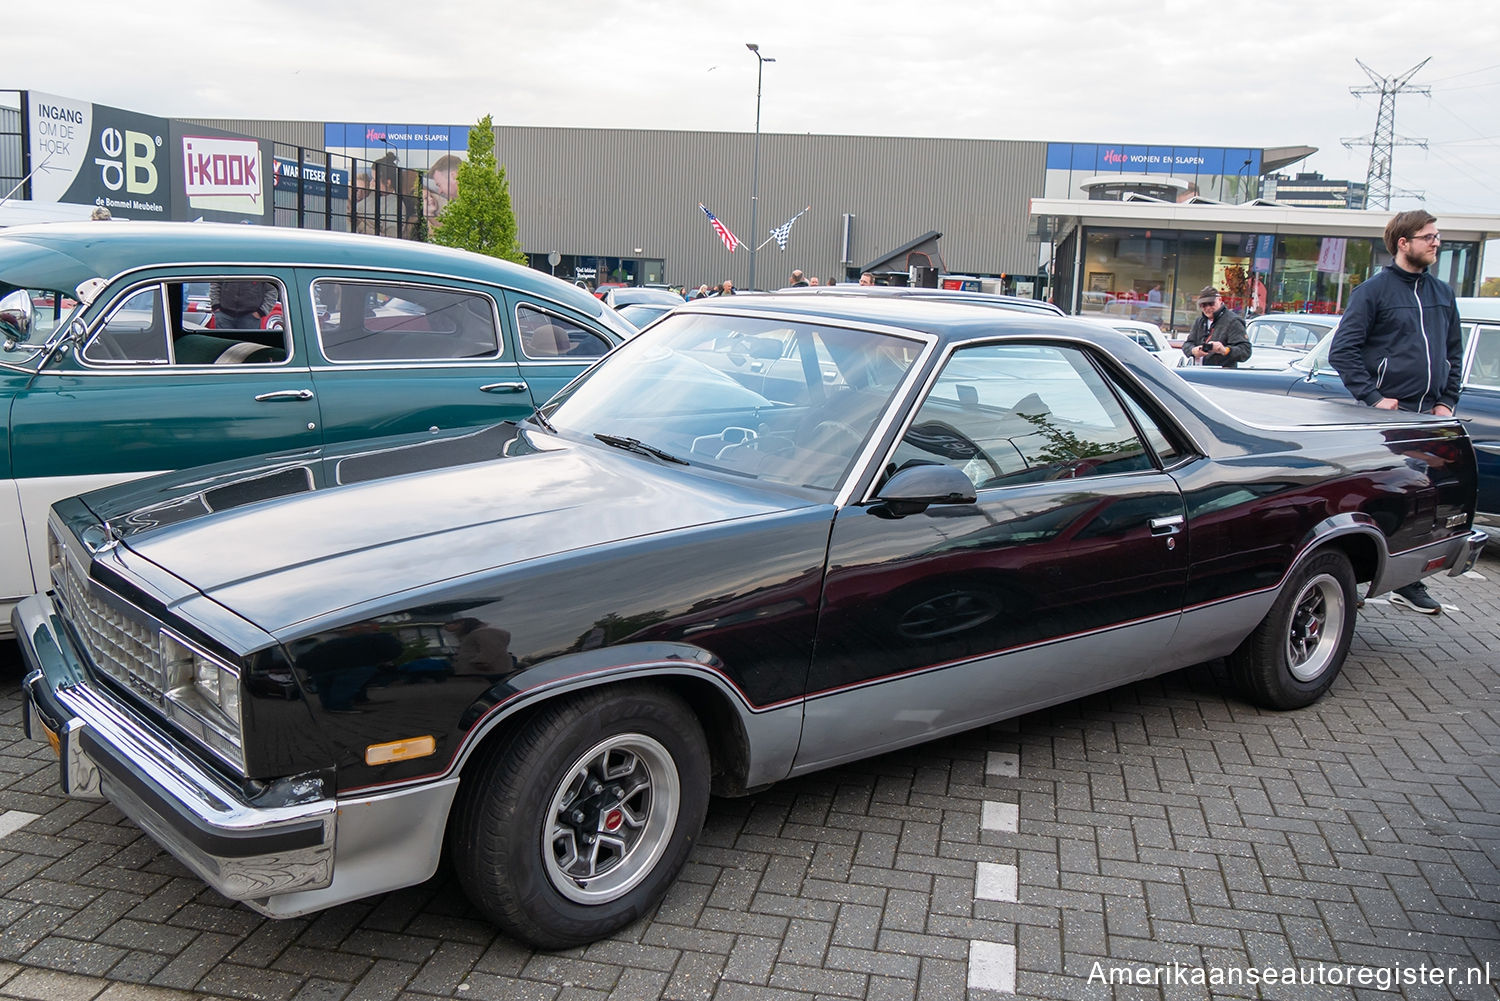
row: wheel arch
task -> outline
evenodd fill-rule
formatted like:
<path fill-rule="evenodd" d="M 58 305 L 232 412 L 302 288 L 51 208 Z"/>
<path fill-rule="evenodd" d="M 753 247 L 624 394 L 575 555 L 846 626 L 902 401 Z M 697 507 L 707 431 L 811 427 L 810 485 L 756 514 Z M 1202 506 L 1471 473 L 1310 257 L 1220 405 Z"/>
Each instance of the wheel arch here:
<path fill-rule="evenodd" d="M 1389 556 L 1385 537 L 1372 518 L 1358 513 L 1343 513 L 1323 520 L 1310 529 L 1300 548 L 1299 554 L 1288 569 L 1288 577 L 1295 568 L 1328 548 L 1337 549 L 1348 558 L 1354 570 L 1356 581 L 1372 586 L 1382 577 Z"/>
<path fill-rule="evenodd" d="M 499 747 L 534 715 L 559 699 L 610 686 L 655 687 L 681 698 L 699 720 L 709 751 L 714 795 L 741 795 L 768 780 L 754 780 L 752 773 L 770 767 L 771 772 L 784 775 L 796 744 L 785 750 L 786 762 L 779 767 L 773 760 L 757 761 L 754 731 L 766 729 L 756 724 L 758 716 L 712 654 L 689 645 L 653 643 L 642 649 L 627 645 L 559 657 L 528 669 L 506 682 L 511 696 L 480 710 L 476 722 L 471 726 L 452 768 L 460 774 L 477 757 Z M 767 749 L 771 760 L 777 758 L 775 743 Z M 663 646 L 681 647 L 669 653 L 661 650 Z"/>

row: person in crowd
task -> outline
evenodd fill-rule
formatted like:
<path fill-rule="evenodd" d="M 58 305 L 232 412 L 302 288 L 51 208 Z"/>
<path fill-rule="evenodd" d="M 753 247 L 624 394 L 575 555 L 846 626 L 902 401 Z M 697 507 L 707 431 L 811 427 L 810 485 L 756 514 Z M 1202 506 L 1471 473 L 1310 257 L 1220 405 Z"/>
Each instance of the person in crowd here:
<path fill-rule="evenodd" d="M 713 294 L 716 295 L 731 295 L 735 294 L 733 284 L 731 280 L 725 278 L 720 284 Z"/>
<path fill-rule="evenodd" d="M 1454 292 L 1447 284 L 1427 271 L 1436 261 L 1442 244 L 1435 216 L 1419 208 L 1396 214 L 1385 227 L 1384 240 L 1394 262 L 1354 288 L 1330 346 L 1329 359 L 1351 395 L 1360 402 L 1379 409 L 1452 416 L 1457 406 L 1461 389 L 1463 345 Z M 1420 581 L 1392 592 L 1390 601 L 1425 614 L 1438 615 L 1442 608 Z"/>
<path fill-rule="evenodd" d="M 686 298 L 690 301 L 696 299 L 708 297 L 710 294 L 710 290 L 707 284 L 703 283 L 694 291 L 688 294 Z"/>
<path fill-rule="evenodd" d="M 794 269 L 791 273 L 789 283 L 789 287 L 806 287 L 810 284 L 801 269 Z"/>
<path fill-rule="evenodd" d="M 1236 369 L 1240 362 L 1248 360 L 1252 351 L 1242 316 L 1225 307 L 1217 289 L 1207 285 L 1200 292 L 1197 300 L 1200 312 L 1182 349 L 1184 354 L 1193 359 L 1196 364 Z"/>
<path fill-rule="evenodd" d="M 872 286 L 876 284 L 873 273 L 865 272 L 860 275 L 858 284 L 861 286 Z"/>
<path fill-rule="evenodd" d="M 279 290 L 275 282 L 260 280 L 227 280 L 210 283 L 210 305 L 216 330 L 247 329 L 259 329 L 279 300 Z"/>
<path fill-rule="evenodd" d="M 92 210 L 90 217 L 91 221 L 112 221 L 112 214 L 109 208 L 102 206 L 98 206 Z"/>
<path fill-rule="evenodd" d="M 808 279 L 808 284 L 811 286 L 819 286 L 820 282 L 819 277 L 813 276 Z"/>

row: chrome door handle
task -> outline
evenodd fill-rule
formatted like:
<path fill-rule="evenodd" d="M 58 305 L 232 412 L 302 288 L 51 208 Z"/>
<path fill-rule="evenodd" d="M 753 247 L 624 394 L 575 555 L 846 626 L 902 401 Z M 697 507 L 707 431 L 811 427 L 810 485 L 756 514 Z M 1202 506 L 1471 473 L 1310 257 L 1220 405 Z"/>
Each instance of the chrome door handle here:
<path fill-rule="evenodd" d="M 258 402 L 303 401 L 312 399 L 314 395 L 313 391 L 308 389 L 300 389 L 298 390 L 290 390 L 276 391 L 255 396 L 254 399 Z"/>
<path fill-rule="evenodd" d="M 526 382 L 504 382 L 485 385 L 480 387 L 480 392 L 500 394 L 518 393 L 525 392 L 528 388 Z"/>
<path fill-rule="evenodd" d="M 1152 534 L 1156 536 L 1175 534 L 1180 531 L 1185 519 L 1181 514 L 1151 519 L 1149 523 Z"/>

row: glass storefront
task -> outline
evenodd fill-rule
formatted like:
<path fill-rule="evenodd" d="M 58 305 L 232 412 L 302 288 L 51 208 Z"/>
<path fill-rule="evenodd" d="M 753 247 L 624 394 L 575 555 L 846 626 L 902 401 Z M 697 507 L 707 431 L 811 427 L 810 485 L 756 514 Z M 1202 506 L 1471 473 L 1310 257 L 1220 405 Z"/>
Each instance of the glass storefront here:
<path fill-rule="evenodd" d="M 1246 315 L 1277 312 L 1341 313 L 1354 287 L 1391 261 L 1380 239 L 1221 232 L 1168 231 L 1130 228 L 1091 228 L 1084 230 L 1079 283 L 1071 311 L 1087 315 L 1144 320 L 1158 324 L 1168 333 L 1185 335 L 1198 315 L 1196 296 L 1209 284 L 1220 290 L 1229 308 Z M 1433 271 L 1461 296 L 1475 295 L 1477 245 L 1470 242 L 1445 243 Z"/>
<path fill-rule="evenodd" d="M 635 286 L 664 283 L 665 263 L 662 259 L 560 254 L 556 265 L 551 265 L 549 253 L 535 254 L 527 253 L 528 262 L 531 267 L 591 289 L 607 283 Z"/>

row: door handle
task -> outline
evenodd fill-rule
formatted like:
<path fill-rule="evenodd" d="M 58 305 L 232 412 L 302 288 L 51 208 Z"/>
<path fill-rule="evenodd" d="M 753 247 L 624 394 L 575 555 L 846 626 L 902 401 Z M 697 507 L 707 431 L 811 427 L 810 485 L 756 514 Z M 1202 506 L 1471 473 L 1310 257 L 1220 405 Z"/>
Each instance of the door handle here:
<path fill-rule="evenodd" d="M 525 382 L 502 382 L 485 385 L 480 387 L 480 392 L 499 394 L 521 393 L 526 391 L 528 387 Z"/>
<path fill-rule="evenodd" d="M 1184 523 L 1184 518 L 1181 514 L 1151 519 L 1149 523 L 1152 536 L 1163 536 L 1179 533 Z"/>
<path fill-rule="evenodd" d="M 288 390 L 276 391 L 255 396 L 254 399 L 258 402 L 303 401 L 313 399 L 314 393 L 311 389 L 301 389 L 297 390 Z"/>

